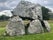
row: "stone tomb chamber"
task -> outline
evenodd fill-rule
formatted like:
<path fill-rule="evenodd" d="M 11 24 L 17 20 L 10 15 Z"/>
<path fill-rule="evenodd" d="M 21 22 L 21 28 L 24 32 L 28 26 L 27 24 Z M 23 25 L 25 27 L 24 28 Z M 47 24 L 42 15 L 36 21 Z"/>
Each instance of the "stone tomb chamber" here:
<path fill-rule="evenodd" d="M 41 5 L 32 3 L 27 1 L 21 1 L 17 6 L 15 9 L 13 9 L 12 15 L 13 13 L 13 18 L 10 19 L 9 22 L 6 27 L 6 36 L 7 34 L 11 36 L 15 36 L 16 34 L 16 36 L 20 35 L 29 34 L 34 34 L 39 33 L 50 32 L 50 27 L 49 23 L 45 20 L 43 20 L 42 12 Z"/>

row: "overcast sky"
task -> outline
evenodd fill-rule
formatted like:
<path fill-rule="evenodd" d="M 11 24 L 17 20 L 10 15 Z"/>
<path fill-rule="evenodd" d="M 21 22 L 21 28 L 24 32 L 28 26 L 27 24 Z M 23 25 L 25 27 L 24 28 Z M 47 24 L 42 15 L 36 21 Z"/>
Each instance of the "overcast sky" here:
<path fill-rule="evenodd" d="M 0 0 L 0 11 L 5 10 L 11 10 L 15 8 L 20 1 L 21 0 Z M 34 3 L 38 3 L 41 4 L 41 5 L 46 7 L 52 10 L 53 10 L 53 0 L 26 0 Z"/>

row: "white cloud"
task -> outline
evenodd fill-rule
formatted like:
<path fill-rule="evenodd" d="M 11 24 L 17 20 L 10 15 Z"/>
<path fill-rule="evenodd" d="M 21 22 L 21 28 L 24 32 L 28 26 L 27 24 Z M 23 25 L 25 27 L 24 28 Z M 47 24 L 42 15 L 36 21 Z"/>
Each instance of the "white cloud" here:
<path fill-rule="evenodd" d="M 48 1 L 44 1 L 45 5 L 46 4 L 50 3 Z"/>
<path fill-rule="evenodd" d="M 0 5 L 1 6 L 3 6 L 4 8 L 4 6 L 11 9 L 15 8 L 17 5 L 21 0 L 4 0 L 6 1 L 2 0 L 1 0 Z M 49 8 L 53 9 L 53 5 L 52 7 L 53 3 L 53 0 L 27 0 L 25 1 L 29 1 L 33 3 L 38 3 Z"/>
<path fill-rule="evenodd" d="M 12 9 L 16 7 L 20 0 L 10 0 L 6 2 L 5 1 L 5 6 L 6 6 Z"/>
<path fill-rule="evenodd" d="M 5 10 L 1 12 L 0 11 L 0 16 L 5 15 L 11 17 L 12 15 L 11 11 L 9 10 Z"/>

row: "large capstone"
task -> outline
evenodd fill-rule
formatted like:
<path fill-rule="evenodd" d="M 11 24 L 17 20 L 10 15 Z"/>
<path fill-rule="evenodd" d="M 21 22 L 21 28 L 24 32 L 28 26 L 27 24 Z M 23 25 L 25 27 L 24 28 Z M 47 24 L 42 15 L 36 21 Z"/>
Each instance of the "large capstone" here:
<path fill-rule="evenodd" d="M 11 35 L 9 36 L 20 35 L 26 34 L 25 33 L 24 23 L 22 19 L 17 16 L 15 17 L 14 17 L 11 19 L 10 20 L 7 26 L 6 27 L 6 34 Z"/>
<path fill-rule="evenodd" d="M 42 14 L 41 5 L 32 3 L 27 1 L 21 1 L 13 11 L 13 15 L 17 15 L 23 17 L 28 17 L 34 19 L 38 18 L 37 17 L 38 15 L 41 20 L 42 18 Z M 37 15 L 37 16 L 36 17 L 36 15 Z"/>
<path fill-rule="evenodd" d="M 28 33 L 34 34 L 35 33 L 43 33 L 44 31 L 40 21 L 37 19 L 38 20 L 33 20 L 30 24 L 28 28 Z"/>

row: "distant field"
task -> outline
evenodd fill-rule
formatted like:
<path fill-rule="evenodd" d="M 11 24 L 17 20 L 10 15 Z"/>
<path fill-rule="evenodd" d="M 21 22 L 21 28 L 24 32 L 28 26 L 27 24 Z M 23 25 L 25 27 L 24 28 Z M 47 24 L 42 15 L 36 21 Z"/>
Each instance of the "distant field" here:
<path fill-rule="evenodd" d="M 51 28 L 51 32 L 49 33 L 36 34 L 29 35 L 17 36 L 12 37 L 8 36 L 3 36 L 3 34 L 5 31 L 5 27 L 8 22 L 9 21 L 0 22 L 0 40 L 53 40 L 53 20 L 51 20 L 47 21 L 50 23 Z"/>

